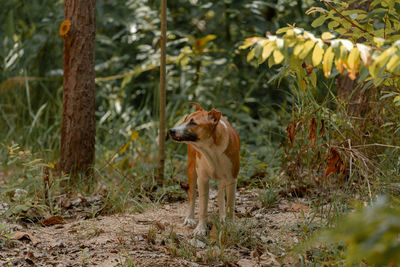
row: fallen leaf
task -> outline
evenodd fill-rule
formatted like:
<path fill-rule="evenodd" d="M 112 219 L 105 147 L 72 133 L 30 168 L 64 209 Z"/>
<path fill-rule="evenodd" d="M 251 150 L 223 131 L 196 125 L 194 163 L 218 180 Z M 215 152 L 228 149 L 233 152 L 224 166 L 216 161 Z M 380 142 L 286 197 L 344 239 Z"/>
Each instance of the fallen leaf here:
<path fill-rule="evenodd" d="M 333 148 L 330 148 L 328 160 L 328 165 L 325 171 L 324 178 L 328 178 L 331 174 L 337 173 L 344 172 L 345 168 L 345 165 L 344 165 L 339 153 Z"/>
<path fill-rule="evenodd" d="M 290 143 L 290 147 L 292 148 L 293 146 L 295 135 L 296 123 L 294 120 L 293 123 L 288 123 L 288 124 L 286 129 L 287 133 Z"/>
<path fill-rule="evenodd" d="M 47 218 L 46 218 L 40 221 L 39 220 L 39 225 L 44 226 L 50 226 L 60 224 L 64 224 L 65 222 L 61 216 L 52 216 Z"/>
<path fill-rule="evenodd" d="M 309 130 L 309 136 L 306 138 L 309 140 L 311 140 L 311 146 L 314 146 L 316 138 L 316 131 L 317 125 L 315 117 L 314 119 L 313 117 L 310 123 Z"/>
<path fill-rule="evenodd" d="M 34 244 L 38 243 L 37 242 L 35 238 L 29 233 L 25 232 L 16 232 L 12 238 L 13 239 L 19 240 L 23 240 L 25 239 L 29 240 Z"/>
<path fill-rule="evenodd" d="M 161 222 L 157 221 L 154 223 L 157 228 L 161 231 L 164 231 L 165 229 L 165 227 Z"/>
<path fill-rule="evenodd" d="M 295 203 L 291 205 L 291 211 L 295 212 L 299 212 L 301 211 L 306 212 L 310 210 L 311 209 L 307 206 L 303 204 Z"/>

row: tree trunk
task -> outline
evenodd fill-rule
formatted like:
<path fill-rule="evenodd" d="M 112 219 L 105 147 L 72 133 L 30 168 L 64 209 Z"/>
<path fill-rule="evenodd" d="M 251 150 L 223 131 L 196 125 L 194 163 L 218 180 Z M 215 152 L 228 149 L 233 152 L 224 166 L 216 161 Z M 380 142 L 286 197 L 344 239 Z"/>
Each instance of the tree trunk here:
<path fill-rule="evenodd" d="M 166 102 L 166 33 L 167 23 L 166 18 L 167 0 L 161 0 L 161 33 L 160 46 L 161 50 L 160 67 L 160 101 L 159 106 L 160 110 L 159 119 L 159 141 L 158 158 L 157 185 L 160 186 L 163 184 L 164 176 L 165 154 L 165 141 L 166 133 L 165 129 L 166 125 L 165 119 L 166 120 L 165 110 Z"/>
<path fill-rule="evenodd" d="M 94 161 L 95 149 L 95 81 L 94 58 L 95 24 L 95 8 L 96 0 L 64 0 L 64 19 L 70 22 L 70 28 L 64 36 L 63 67 L 64 71 L 63 92 L 63 110 L 62 119 L 61 148 L 60 169 L 65 173 L 69 173 L 73 181 L 78 173 L 89 175 L 91 172 L 91 167 Z"/>

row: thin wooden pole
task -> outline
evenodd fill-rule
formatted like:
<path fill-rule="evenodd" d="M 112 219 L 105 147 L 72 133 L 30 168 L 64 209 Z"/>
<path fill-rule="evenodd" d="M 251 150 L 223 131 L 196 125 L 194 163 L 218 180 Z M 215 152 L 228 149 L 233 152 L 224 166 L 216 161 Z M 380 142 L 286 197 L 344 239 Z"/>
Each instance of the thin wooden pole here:
<path fill-rule="evenodd" d="M 166 18 L 167 0 L 161 0 L 161 34 L 160 45 L 161 49 L 160 70 L 160 92 L 159 115 L 159 137 L 158 160 L 158 164 L 157 185 L 162 186 L 164 178 L 165 151 L 166 123 L 165 124 L 166 117 L 165 113 L 166 99 L 166 33 L 167 23 Z"/>

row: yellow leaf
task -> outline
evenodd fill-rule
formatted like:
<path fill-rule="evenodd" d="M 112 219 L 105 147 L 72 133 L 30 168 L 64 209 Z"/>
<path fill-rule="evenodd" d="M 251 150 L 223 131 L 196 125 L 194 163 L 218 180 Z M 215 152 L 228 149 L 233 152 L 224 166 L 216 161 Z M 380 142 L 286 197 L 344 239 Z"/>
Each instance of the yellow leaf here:
<path fill-rule="evenodd" d="M 390 72 L 394 72 L 396 69 L 400 64 L 400 57 L 397 55 L 395 55 L 392 57 L 391 58 L 387 64 L 387 70 Z"/>
<path fill-rule="evenodd" d="M 304 80 L 304 75 L 305 73 L 303 69 L 299 69 L 296 73 L 297 78 L 298 82 L 298 86 L 300 87 L 303 92 L 305 92 L 306 86 L 306 84 Z"/>
<path fill-rule="evenodd" d="M 317 81 L 316 72 L 314 71 L 312 71 L 310 75 L 310 79 L 311 83 L 314 88 L 316 87 Z"/>
<path fill-rule="evenodd" d="M 195 40 L 194 49 L 195 53 L 198 54 L 202 53 L 204 49 L 207 44 L 208 43 L 216 38 L 217 38 L 217 36 L 212 34 Z"/>
<path fill-rule="evenodd" d="M 354 65 L 353 68 L 349 69 L 348 72 L 348 76 L 351 80 L 355 80 L 359 71 L 360 62 L 360 58 L 357 58 L 355 62 L 354 61 Z"/>
<path fill-rule="evenodd" d="M 293 29 L 289 29 L 286 33 L 286 36 L 289 37 L 293 37 L 294 36 L 294 32 Z"/>
<path fill-rule="evenodd" d="M 307 56 L 314 46 L 314 44 L 315 44 L 313 40 L 310 40 L 306 41 L 304 45 L 304 49 L 302 51 L 299 55 L 300 60 L 301 59 L 303 59 Z"/>
<path fill-rule="evenodd" d="M 341 59 L 337 59 L 339 60 L 335 60 L 335 64 L 336 68 L 340 74 L 343 74 L 345 69 L 344 65 L 344 61 Z"/>
<path fill-rule="evenodd" d="M 137 131 L 133 130 L 132 129 L 131 137 L 131 141 L 133 141 L 137 138 L 139 137 L 139 133 Z"/>
<path fill-rule="evenodd" d="M 326 78 L 329 78 L 331 73 L 332 65 L 334 57 L 334 53 L 332 51 L 332 47 L 328 47 L 328 48 L 325 53 L 323 61 L 323 71 Z"/>
<path fill-rule="evenodd" d="M 262 62 L 264 62 L 271 54 L 274 48 L 274 43 L 272 42 L 268 42 L 263 46 L 262 55 Z"/>
<path fill-rule="evenodd" d="M 253 38 L 248 38 L 244 41 L 243 45 L 239 46 L 239 49 L 246 49 L 254 44 L 259 40 L 264 39 L 260 37 L 251 37 Z"/>
<path fill-rule="evenodd" d="M 381 47 L 385 42 L 385 39 L 378 37 L 374 37 L 374 39 L 373 39 L 377 46 L 377 47 Z"/>
<path fill-rule="evenodd" d="M 301 87 L 303 91 L 304 93 L 306 88 L 306 84 L 305 80 L 302 80 Z"/>
<path fill-rule="evenodd" d="M 325 32 L 321 35 L 321 39 L 324 40 L 329 40 L 335 37 L 332 33 L 328 32 Z"/>
<path fill-rule="evenodd" d="M 124 154 L 127 149 L 131 143 L 131 141 L 128 142 L 124 145 L 120 151 L 120 155 Z"/>
<path fill-rule="evenodd" d="M 297 57 L 295 57 L 292 53 L 289 58 L 289 65 L 291 70 L 293 70 L 297 71 L 297 68 L 301 68 L 300 63 Z"/>
<path fill-rule="evenodd" d="M 392 53 L 392 48 L 388 48 L 382 53 L 378 56 L 369 68 L 370 73 L 373 78 L 376 78 L 378 74 L 381 69 L 386 63 L 389 59 Z"/>
<path fill-rule="evenodd" d="M 350 69 L 354 68 L 355 64 L 355 63 L 359 57 L 360 53 L 357 47 L 354 47 L 351 51 L 347 59 L 347 64 L 349 69 Z"/>
<path fill-rule="evenodd" d="M 277 64 L 281 63 L 284 58 L 283 54 L 277 49 L 275 49 L 273 53 L 274 62 Z"/>
<path fill-rule="evenodd" d="M 324 54 L 324 51 L 322 47 L 317 43 L 314 48 L 314 50 L 312 56 L 312 62 L 314 67 L 318 66 L 321 62 Z"/>
<path fill-rule="evenodd" d="M 48 162 L 49 167 L 52 169 L 56 168 L 55 167 L 55 164 L 52 162 Z"/>
<path fill-rule="evenodd" d="M 393 99 L 393 103 L 399 102 L 400 100 L 400 95 L 398 95 Z"/>
<path fill-rule="evenodd" d="M 254 58 L 255 54 L 255 48 L 254 48 L 248 53 L 247 58 L 247 62 L 249 62 Z"/>
<path fill-rule="evenodd" d="M 299 56 L 300 52 L 302 51 L 304 47 L 304 43 L 300 43 L 296 45 L 293 51 L 293 53 L 295 56 Z"/>

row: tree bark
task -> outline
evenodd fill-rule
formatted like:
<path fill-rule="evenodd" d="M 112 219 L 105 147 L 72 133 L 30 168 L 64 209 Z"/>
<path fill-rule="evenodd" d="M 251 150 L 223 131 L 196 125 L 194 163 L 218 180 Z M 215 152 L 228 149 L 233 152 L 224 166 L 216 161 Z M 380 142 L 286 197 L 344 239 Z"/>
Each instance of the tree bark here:
<path fill-rule="evenodd" d="M 70 21 L 71 26 L 64 38 L 63 63 L 64 74 L 63 89 L 63 108 L 62 121 L 61 144 L 60 170 L 69 174 L 73 181 L 78 173 L 89 175 L 91 172 L 91 167 L 94 161 L 95 151 L 95 79 L 94 60 L 95 22 L 95 8 L 96 0 L 64 0 L 64 19 Z"/>

